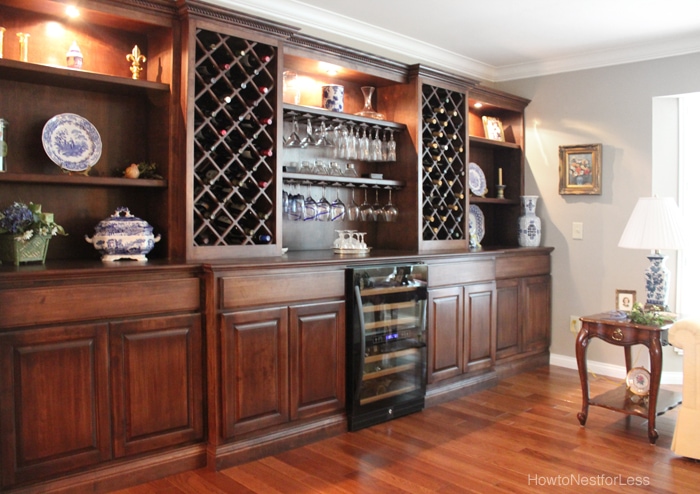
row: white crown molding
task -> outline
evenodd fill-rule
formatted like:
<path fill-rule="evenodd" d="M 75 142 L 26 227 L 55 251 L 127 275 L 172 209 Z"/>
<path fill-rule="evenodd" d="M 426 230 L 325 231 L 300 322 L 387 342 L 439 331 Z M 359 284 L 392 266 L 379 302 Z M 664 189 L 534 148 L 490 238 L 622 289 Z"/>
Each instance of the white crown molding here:
<path fill-rule="evenodd" d="M 290 25 L 300 29 L 306 34 L 409 64 L 420 63 L 455 74 L 490 82 L 499 82 L 656 59 L 700 52 L 700 35 L 687 36 L 669 41 L 641 44 L 618 49 L 612 49 L 580 54 L 562 58 L 536 61 L 520 64 L 496 67 L 385 29 L 294 0 L 202 0 L 208 3 Z"/>

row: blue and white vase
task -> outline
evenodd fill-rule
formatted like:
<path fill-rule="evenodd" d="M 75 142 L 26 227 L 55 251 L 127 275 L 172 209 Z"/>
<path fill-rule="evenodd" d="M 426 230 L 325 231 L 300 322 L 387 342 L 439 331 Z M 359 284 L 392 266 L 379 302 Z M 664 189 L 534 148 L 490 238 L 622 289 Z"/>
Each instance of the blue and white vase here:
<path fill-rule="evenodd" d="M 535 213 L 538 196 L 521 196 L 521 203 L 524 211 L 523 215 L 518 218 L 518 242 L 521 247 L 539 247 L 541 240 L 541 220 Z"/>
<path fill-rule="evenodd" d="M 670 272 L 665 263 L 666 256 L 657 252 L 648 256 L 650 264 L 646 270 L 645 275 L 647 300 L 646 304 L 662 307 L 666 310 L 668 303 L 668 296 Z"/>

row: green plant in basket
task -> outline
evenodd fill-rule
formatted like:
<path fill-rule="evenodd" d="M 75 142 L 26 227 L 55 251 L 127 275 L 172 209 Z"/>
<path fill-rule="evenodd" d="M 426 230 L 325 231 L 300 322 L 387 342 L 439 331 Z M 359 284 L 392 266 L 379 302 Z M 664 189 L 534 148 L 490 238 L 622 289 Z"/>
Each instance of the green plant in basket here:
<path fill-rule="evenodd" d="M 56 235 L 66 235 L 64 228 L 55 222 L 53 214 L 41 212 L 41 204 L 14 202 L 0 212 L 0 260 L 9 261 L 17 265 L 21 262 L 39 261 L 44 262 L 50 238 Z"/>
<path fill-rule="evenodd" d="M 676 319 L 675 315 L 664 311 L 664 307 L 651 305 L 646 307 L 642 306 L 639 302 L 635 302 L 629 314 L 629 318 L 633 323 L 642 325 L 659 327 L 674 321 Z"/>

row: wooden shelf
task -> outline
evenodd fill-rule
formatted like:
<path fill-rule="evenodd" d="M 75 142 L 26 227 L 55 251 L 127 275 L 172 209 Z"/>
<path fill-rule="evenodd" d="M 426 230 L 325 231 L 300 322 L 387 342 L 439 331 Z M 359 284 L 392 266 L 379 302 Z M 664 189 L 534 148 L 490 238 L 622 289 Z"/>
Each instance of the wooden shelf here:
<path fill-rule="evenodd" d="M 513 205 L 520 203 L 519 199 L 504 199 L 484 197 L 474 196 L 470 196 L 469 199 L 470 204 L 490 204 Z"/>
<path fill-rule="evenodd" d="M 631 393 L 624 384 L 588 400 L 590 405 L 601 407 L 631 415 L 648 418 L 649 414 L 648 406 L 646 400 Z M 658 394 L 655 414 L 660 415 L 672 409 L 681 403 L 682 395 L 679 393 L 664 389 L 660 389 Z"/>
<path fill-rule="evenodd" d="M 470 144 L 490 147 L 503 148 L 515 149 L 519 150 L 522 148 L 519 144 L 508 142 L 497 141 L 485 138 L 474 136 L 469 136 L 469 140 Z"/>
<path fill-rule="evenodd" d="M 22 82 L 74 89 L 88 90 L 94 92 L 103 92 L 125 94 L 138 94 L 146 92 L 167 93 L 171 90 L 168 84 L 114 76 L 67 68 L 18 61 L 7 59 L 0 59 L 0 78 Z"/>
<path fill-rule="evenodd" d="M 314 123 L 322 117 L 330 121 L 339 120 L 349 122 L 354 122 L 358 124 L 365 124 L 371 127 L 378 126 L 384 129 L 406 130 L 406 125 L 390 121 L 373 119 L 345 113 L 334 112 L 317 107 L 294 105 L 285 103 L 283 106 L 285 115 L 284 118 L 289 121 L 292 119 L 293 113 L 297 114 L 301 126 L 301 121 L 310 117 Z"/>
<path fill-rule="evenodd" d="M 0 175 L 0 182 L 47 184 L 68 185 L 114 187 L 142 187 L 167 188 L 168 184 L 167 180 L 161 179 L 132 179 L 120 177 L 95 177 L 80 175 L 69 175 L 67 174 L 61 175 L 27 174 L 17 173 L 4 173 Z"/>

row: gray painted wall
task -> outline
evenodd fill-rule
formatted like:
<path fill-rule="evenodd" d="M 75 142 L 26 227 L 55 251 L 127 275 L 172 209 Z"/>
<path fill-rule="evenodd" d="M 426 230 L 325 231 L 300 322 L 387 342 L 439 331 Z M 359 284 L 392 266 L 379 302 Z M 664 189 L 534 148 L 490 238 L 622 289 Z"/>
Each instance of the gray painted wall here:
<path fill-rule="evenodd" d="M 659 189 L 652 187 L 652 98 L 700 91 L 700 53 L 663 59 L 519 80 L 498 84 L 498 88 L 532 100 L 526 111 L 526 193 L 541 196 L 537 209 L 543 224 L 543 245 L 553 246 L 553 332 L 551 353 L 574 357 L 575 335 L 569 331 L 569 316 L 591 314 L 614 309 L 615 289 L 636 289 L 638 299 L 645 300 L 643 274 L 648 264 L 646 251 L 618 248 L 617 244 L 638 197 L 651 195 Z M 561 196 L 558 192 L 559 145 L 603 143 L 602 196 Z M 615 365 L 624 365 L 623 353 L 619 348 L 594 340 L 589 347 L 589 359 Z M 667 346 L 664 350 L 664 370 L 681 372 L 682 359 Z M 675 174 L 675 162 L 655 163 L 654 174 Z M 584 222 L 584 239 L 575 241 L 571 238 L 572 222 Z M 634 351 L 639 366 L 647 362 L 646 349 L 642 346 Z"/>

